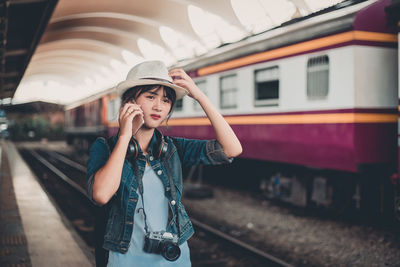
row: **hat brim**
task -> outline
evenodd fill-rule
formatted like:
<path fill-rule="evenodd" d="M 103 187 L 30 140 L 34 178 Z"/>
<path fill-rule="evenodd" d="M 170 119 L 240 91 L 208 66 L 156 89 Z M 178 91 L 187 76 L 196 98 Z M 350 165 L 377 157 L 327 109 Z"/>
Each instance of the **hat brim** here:
<path fill-rule="evenodd" d="M 159 80 L 149 79 L 141 79 L 139 80 L 134 80 L 124 81 L 118 84 L 116 88 L 116 92 L 117 91 L 119 96 L 121 97 L 126 91 L 126 90 L 136 86 L 147 85 L 162 85 L 174 89 L 176 93 L 176 100 L 178 100 L 182 98 L 189 93 L 188 92 L 188 91 L 182 87 L 166 81 L 164 82 Z"/>

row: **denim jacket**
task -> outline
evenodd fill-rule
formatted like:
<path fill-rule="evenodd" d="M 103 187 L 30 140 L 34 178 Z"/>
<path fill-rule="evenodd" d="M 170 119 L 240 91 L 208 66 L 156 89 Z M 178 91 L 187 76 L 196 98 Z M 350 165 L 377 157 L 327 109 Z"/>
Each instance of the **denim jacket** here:
<path fill-rule="evenodd" d="M 166 152 L 162 158 L 156 159 L 151 152 L 157 143 L 158 136 L 162 135 L 156 129 L 149 146 L 147 158 L 140 150 L 139 157 L 131 162 L 126 158 L 123 167 L 120 185 L 117 191 L 107 204 L 108 214 L 103 246 L 106 249 L 122 253 L 126 253 L 128 250 L 133 230 L 133 222 L 134 214 L 139 195 L 137 190 L 138 186 L 137 178 L 142 179 L 147 160 L 154 171 L 161 180 L 164 186 L 166 196 L 169 202 L 170 212 L 172 218 L 168 224 L 166 230 L 177 234 L 176 218 L 179 218 L 180 234 L 179 244 L 183 243 L 192 236 L 194 232 L 192 224 L 181 202 L 182 188 L 182 168 L 186 168 L 191 166 L 200 164 L 209 165 L 214 165 L 226 163 L 230 163 L 233 159 L 228 159 L 224 152 L 220 143 L 216 140 L 200 140 L 171 137 L 164 137 L 164 141 L 168 144 Z M 91 147 L 87 170 L 87 190 L 89 198 L 96 204 L 93 200 L 92 194 L 94 178 L 95 173 L 106 163 L 117 140 L 117 136 L 110 139 L 111 147 L 108 144 L 107 140 L 103 138 L 98 138 Z M 171 193 L 171 186 L 175 187 L 177 201 L 173 201 Z M 176 217 L 175 210 L 179 213 Z M 174 185 L 169 184 L 172 180 Z M 178 205 L 176 209 L 173 205 Z"/>

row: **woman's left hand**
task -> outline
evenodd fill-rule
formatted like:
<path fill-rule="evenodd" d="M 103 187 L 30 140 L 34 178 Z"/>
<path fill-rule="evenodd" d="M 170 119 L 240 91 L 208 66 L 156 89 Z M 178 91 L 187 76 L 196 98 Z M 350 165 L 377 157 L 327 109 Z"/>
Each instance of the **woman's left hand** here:
<path fill-rule="evenodd" d="M 184 70 L 180 69 L 173 69 L 169 71 L 169 74 L 172 78 L 175 84 L 182 87 L 188 91 L 190 96 L 198 101 L 201 106 L 209 119 L 215 131 L 217 139 L 222 146 L 225 153 L 228 158 L 235 157 L 242 153 L 242 148 L 240 142 L 236 136 L 232 129 L 219 112 L 212 104 L 206 95 L 201 91 L 190 77 Z"/>
<path fill-rule="evenodd" d="M 203 93 L 194 82 L 190 76 L 182 69 L 173 69 L 169 71 L 169 76 L 173 79 L 173 83 L 186 89 L 189 93 L 188 95 L 193 98 L 196 99 Z"/>

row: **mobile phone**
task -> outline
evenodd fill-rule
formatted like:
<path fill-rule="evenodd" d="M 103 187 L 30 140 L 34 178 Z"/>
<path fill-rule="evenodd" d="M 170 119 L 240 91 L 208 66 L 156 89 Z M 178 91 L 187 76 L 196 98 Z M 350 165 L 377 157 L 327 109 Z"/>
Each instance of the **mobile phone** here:
<path fill-rule="evenodd" d="M 142 118 L 142 125 L 138 128 L 140 129 L 144 123 L 145 122 L 144 119 L 144 115 Z M 131 103 L 136 104 L 137 104 L 133 98 L 131 101 Z"/>

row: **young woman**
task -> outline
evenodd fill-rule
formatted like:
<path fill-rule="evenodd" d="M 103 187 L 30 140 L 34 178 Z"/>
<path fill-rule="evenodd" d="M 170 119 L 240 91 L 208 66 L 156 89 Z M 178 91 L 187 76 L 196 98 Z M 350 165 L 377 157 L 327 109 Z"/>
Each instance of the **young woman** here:
<path fill-rule="evenodd" d="M 116 87 L 122 101 L 119 117 L 119 133 L 110 139 L 98 138 L 91 147 L 87 175 L 87 186 L 88 194 L 97 205 L 106 205 L 108 212 L 103 247 L 109 251 L 108 266 L 191 266 L 187 241 L 194 233 L 192 225 L 181 202 L 182 184 L 182 168 L 200 164 L 217 164 L 228 163 L 242 152 L 242 147 L 234 132 L 221 115 L 213 106 L 209 100 L 182 69 L 174 69 L 169 72 L 161 61 L 147 61 L 132 68 L 126 79 Z M 217 140 L 197 140 L 163 136 L 157 129 L 171 115 L 176 100 L 185 96 L 186 94 L 198 101 L 207 115 L 215 131 Z"/>

